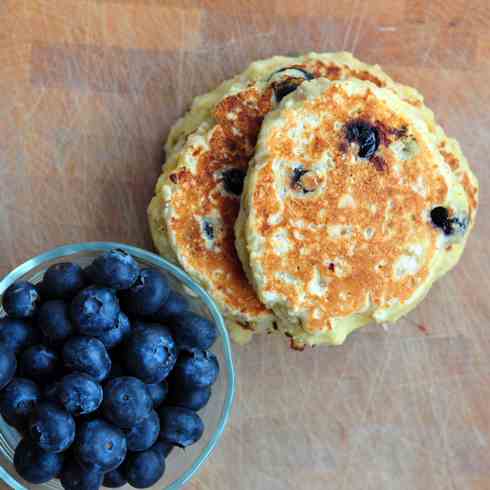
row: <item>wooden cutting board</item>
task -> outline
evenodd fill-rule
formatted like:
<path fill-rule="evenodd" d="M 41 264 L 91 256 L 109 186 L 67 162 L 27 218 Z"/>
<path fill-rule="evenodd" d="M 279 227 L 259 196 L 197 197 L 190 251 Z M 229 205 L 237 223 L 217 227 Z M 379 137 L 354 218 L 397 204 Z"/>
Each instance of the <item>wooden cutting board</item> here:
<path fill-rule="evenodd" d="M 380 64 L 396 79 L 419 88 L 449 134 L 458 137 L 481 182 L 481 205 L 478 223 L 460 265 L 433 288 L 429 298 L 410 316 L 388 331 L 372 326 L 350 337 L 343 347 L 310 349 L 302 353 L 289 350 L 287 342 L 267 336 L 235 350 L 238 379 L 238 393 L 231 422 L 216 452 L 188 488 L 203 490 L 428 490 L 490 490 L 490 278 L 488 205 L 490 137 L 490 8 L 488 0 L 299 0 L 0 0 L 0 274 L 26 259 L 59 244 L 93 240 L 112 240 L 152 248 L 144 213 L 163 158 L 162 143 L 172 122 L 186 110 L 192 98 L 238 72 L 253 60 L 284 53 L 348 50 L 367 62 Z"/>

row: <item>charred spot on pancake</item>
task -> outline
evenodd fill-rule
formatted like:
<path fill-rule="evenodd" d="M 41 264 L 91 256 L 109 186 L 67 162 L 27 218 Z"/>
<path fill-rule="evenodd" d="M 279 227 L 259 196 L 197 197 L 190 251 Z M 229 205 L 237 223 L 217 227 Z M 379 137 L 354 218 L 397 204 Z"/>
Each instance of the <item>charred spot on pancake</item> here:
<path fill-rule="evenodd" d="M 346 125 L 346 138 L 349 143 L 357 143 L 359 147 L 358 154 L 359 157 L 365 159 L 371 159 L 374 155 L 379 147 L 380 141 L 379 133 L 377 128 L 369 122 L 361 120 L 354 120 Z"/>
<path fill-rule="evenodd" d="M 387 169 L 387 165 L 384 159 L 378 156 L 375 156 L 371 158 L 371 162 L 374 166 L 377 171 L 382 172 L 386 170 Z"/>
<path fill-rule="evenodd" d="M 170 175 L 170 179 L 174 184 L 177 183 L 178 179 L 177 175 L 173 173 L 171 174 Z"/>
<path fill-rule="evenodd" d="M 283 77 L 280 76 L 271 83 L 277 103 L 278 103 L 287 95 L 294 91 L 306 80 L 311 80 L 315 77 L 312 74 L 300 67 L 294 66 L 282 68 L 276 71 L 269 77 L 268 81 L 273 80 L 279 74 L 283 74 Z"/>
<path fill-rule="evenodd" d="M 243 190 L 243 185 L 246 174 L 245 170 L 238 168 L 231 168 L 224 171 L 222 175 L 223 179 L 223 184 L 226 191 L 237 196 L 240 196 Z"/>
<path fill-rule="evenodd" d="M 446 236 L 452 235 L 456 233 L 464 233 L 467 227 L 468 223 L 468 218 L 449 217 L 449 213 L 448 209 L 442 206 L 437 206 L 431 210 L 430 216 L 432 222 L 434 226 L 442 230 Z"/>
<path fill-rule="evenodd" d="M 311 171 L 307 170 L 302 166 L 298 166 L 293 169 L 293 173 L 291 177 L 291 188 L 296 191 L 300 191 L 304 194 L 315 191 L 316 187 L 317 180 L 314 175 L 311 175 Z M 306 178 L 310 176 L 312 178 Z"/>
<path fill-rule="evenodd" d="M 209 240 L 213 240 L 215 235 L 214 230 L 213 224 L 207 220 L 205 218 L 202 223 L 203 223 L 203 229 L 206 236 Z"/>

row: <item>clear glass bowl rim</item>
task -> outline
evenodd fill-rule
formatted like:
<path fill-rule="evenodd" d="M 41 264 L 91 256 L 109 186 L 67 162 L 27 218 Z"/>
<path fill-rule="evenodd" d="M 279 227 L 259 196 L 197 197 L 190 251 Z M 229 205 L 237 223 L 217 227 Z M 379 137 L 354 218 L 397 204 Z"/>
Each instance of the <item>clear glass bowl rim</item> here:
<path fill-rule="evenodd" d="M 11 271 L 0 282 L 0 295 L 11 284 L 34 268 L 45 262 L 86 251 L 103 251 L 115 248 L 121 248 L 137 258 L 148 261 L 172 274 L 202 299 L 211 313 L 223 340 L 223 349 L 225 356 L 226 368 L 229 377 L 223 413 L 217 428 L 207 445 L 192 465 L 183 475 L 163 490 L 177 490 L 183 487 L 199 470 L 216 446 L 222 435 L 230 416 L 236 389 L 236 383 L 230 339 L 222 316 L 214 301 L 209 294 L 182 270 L 156 254 L 134 246 L 113 242 L 85 242 L 57 247 L 28 260 Z M 19 483 L 0 465 L 0 479 L 16 490 L 28 490 Z"/>

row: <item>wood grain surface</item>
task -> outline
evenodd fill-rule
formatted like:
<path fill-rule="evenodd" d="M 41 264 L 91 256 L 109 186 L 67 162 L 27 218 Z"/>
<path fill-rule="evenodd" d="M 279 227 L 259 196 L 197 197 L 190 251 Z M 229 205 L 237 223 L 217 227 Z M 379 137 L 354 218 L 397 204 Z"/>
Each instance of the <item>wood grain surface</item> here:
<path fill-rule="evenodd" d="M 367 62 L 379 63 L 396 79 L 419 88 L 449 134 L 458 137 L 481 182 L 481 206 L 477 225 L 460 265 L 435 286 L 429 298 L 410 316 L 388 331 L 373 326 L 351 336 L 344 346 L 293 352 L 278 338 L 265 337 L 235 351 L 238 380 L 238 393 L 231 422 L 218 449 L 188 488 L 195 490 L 490 490 L 490 278 L 488 205 L 490 137 L 490 6 L 488 0 L 126 0 L 0 0 L 0 274 L 26 259 L 59 244 L 93 240 L 112 240 L 151 248 L 145 212 L 163 157 L 162 142 L 175 119 L 185 111 L 194 96 L 209 90 L 256 59 L 289 52 L 348 50 Z"/>

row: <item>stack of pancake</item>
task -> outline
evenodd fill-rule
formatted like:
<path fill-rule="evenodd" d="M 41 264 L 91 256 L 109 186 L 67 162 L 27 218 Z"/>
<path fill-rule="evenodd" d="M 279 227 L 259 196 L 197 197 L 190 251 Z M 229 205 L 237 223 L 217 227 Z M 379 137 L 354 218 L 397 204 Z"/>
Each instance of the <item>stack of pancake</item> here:
<path fill-rule="evenodd" d="M 166 144 L 167 159 L 148 210 L 153 241 L 161 255 L 181 266 L 211 294 L 221 309 L 233 339 L 243 344 L 255 333 L 274 332 L 288 336 L 296 350 L 308 345 L 341 344 L 350 332 L 373 321 L 383 324 L 393 322 L 414 308 L 423 299 L 433 283 L 456 264 L 474 224 L 478 200 L 478 184 L 457 142 L 447 137 L 417 91 L 393 81 L 377 66 L 366 65 L 348 53 L 310 54 L 300 57 L 277 57 L 252 63 L 247 70 L 208 94 L 196 97 L 189 112 L 173 126 Z"/>

